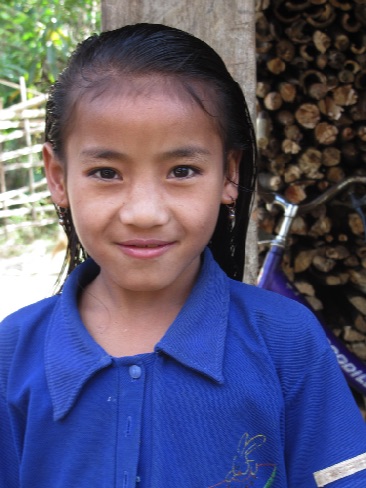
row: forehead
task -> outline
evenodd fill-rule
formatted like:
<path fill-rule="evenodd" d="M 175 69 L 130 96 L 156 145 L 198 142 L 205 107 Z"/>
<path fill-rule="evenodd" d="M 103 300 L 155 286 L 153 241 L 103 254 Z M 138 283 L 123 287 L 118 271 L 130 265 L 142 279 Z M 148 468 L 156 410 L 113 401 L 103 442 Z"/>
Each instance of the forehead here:
<path fill-rule="evenodd" d="M 220 104 L 214 87 L 209 83 L 176 76 L 167 76 L 159 74 L 139 75 L 126 75 L 120 76 L 116 75 L 89 81 L 87 86 L 80 85 L 71 96 L 71 106 L 68 133 L 72 130 L 78 114 L 90 104 L 98 105 L 124 99 L 133 102 L 142 97 L 146 100 L 163 99 L 168 99 L 192 110 L 198 108 L 202 111 L 220 135 L 223 135 L 220 113 Z"/>
<path fill-rule="evenodd" d="M 164 83 L 159 83 L 154 80 L 134 80 L 126 86 L 109 86 L 104 90 L 100 90 L 96 93 L 91 91 L 79 99 L 72 118 L 72 128 L 70 128 L 65 147 L 67 158 L 94 146 L 113 148 L 126 154 L 145 156 L 157 155 L 181 147 L 199 147 L 209 153 L 223 152 L 223 141 L 217 126 L 216 118 L 210 114 L 181 86 L 177 90 L 175 85 Z"/>

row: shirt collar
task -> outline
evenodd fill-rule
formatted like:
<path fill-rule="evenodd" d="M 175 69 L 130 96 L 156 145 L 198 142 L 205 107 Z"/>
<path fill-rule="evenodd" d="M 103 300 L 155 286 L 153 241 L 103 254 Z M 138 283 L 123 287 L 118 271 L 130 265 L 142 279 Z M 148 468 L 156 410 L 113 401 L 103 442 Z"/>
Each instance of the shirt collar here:
<path fill-rule="evenodd" d="M 72 407 L 85 383 L 98 371 L 112 364 L 113 359 L 92 338 L 81 321 L 77 306 L 78 292 L 95 278 L 99 271 L 98 266 L 90 259 L 75 269 L 68 279 L 50 321 L 46 339 L 45 354 L 45 364 L 47 380 L 54 409 L 54 420 L 59 420 L 65 416 Z M 220 383 L 224 382 L 223 373 L 223 361 L 229 302 L 229 289 L 227 277 L 214 260 L 209 250 L 206 249 L 203 256 L 203 264 L 197 281 L 185 304 L 175 320 L 159 343 L 155 347 L 156 352 L 168 355 L 184 365 Z"/>
<path fill-rule="evenodd" d="M 47 380 L 54 410 L 54 420 L 59 420 L 65 416 L 74 404 L 80 391 L 89 378 L 99 370 L 111 364 L 113 360 L 92 338 L 82 322 L 78 309 L 78 297 L 79 291 L 92 281 L 99 272 L 98 266 L 91 260 L 87 260 L 72 272 L 64 285 L 62 293 L 51 318 L 46 339 L 45 350 L 45 364 Z"/>
<path fill-rule="evenodd" d="M 228 318 L 229 302 L 229 286 L 227 277 L 214 260 L 210 252 L 207 248 L 204 253 L 203 264 L 197 281 L 185 304 L 175 320 L 154 350 L 158 352 L 163 352 L 186 366 L 203 374 L 220 383 L 224 382 L 223 371 L 223 362 L 225 341 Z"/>

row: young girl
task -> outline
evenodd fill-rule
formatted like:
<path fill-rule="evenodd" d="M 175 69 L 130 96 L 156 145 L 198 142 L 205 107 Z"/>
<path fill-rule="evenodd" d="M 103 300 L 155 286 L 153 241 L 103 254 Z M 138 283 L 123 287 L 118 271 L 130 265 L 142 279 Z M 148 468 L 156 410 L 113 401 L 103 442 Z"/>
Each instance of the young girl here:
<path fill-rule="evenodd" d="M 318 486 L 364 488 L 366 484 L 366 429 L 319 325 L 307 309 L 280 296 L 241 283 L 244 258 L 244 244 L 255 174 L 255 139 L 243 94 L 216 53 L 207 44 L 181 31 L 161 25 L 140 24 L 93 36 L 80 45 L 51 91 L 47 107 L 44 161 L 50 190 L 69 240 L 69 274 L 61 293 L 19 311 L 5 319 L 0 328 L 0 487 L 5 488 L 179 488 L 248 487 L 309 488 Z"/>

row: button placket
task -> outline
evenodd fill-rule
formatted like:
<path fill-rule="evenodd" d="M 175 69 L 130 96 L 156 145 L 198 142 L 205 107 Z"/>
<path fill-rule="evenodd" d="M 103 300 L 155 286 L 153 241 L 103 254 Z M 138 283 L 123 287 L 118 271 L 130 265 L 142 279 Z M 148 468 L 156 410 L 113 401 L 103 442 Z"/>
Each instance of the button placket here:
<path fill-rule="evenodd" d="M 121 428 L 120 431 L 117 466 L 120 468 L 117 473 L 117 477 L 120 481 L 116 485 L 124 488 L 136 488 L 136 483 L 138 478 L 137 471 L 140 455 L 142 410 L 144 394 L 145 377 L 143 365 L 131 364 L 129 365 L 120 366 L 120 376 L 119 415 Z"/>

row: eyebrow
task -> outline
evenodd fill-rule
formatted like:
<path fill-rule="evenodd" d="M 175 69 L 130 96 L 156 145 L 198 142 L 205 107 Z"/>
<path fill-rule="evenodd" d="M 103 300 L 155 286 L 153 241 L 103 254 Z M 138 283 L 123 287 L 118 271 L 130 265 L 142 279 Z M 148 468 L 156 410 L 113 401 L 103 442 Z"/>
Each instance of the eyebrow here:
<path fill-rule="evenodd" d="M 126 155 L 125 154 L 120 152 L 102 148 L 93 148 L 89 149 L 86 149 L 82 151 L 80 155 L 82 159 L 93 159 L 98 160 L 103 159 L 107 160 L 126 159 Z"/>
<path fill-rule="evenodd" d="M 202 156 L 207 156 L 212 155 L 208 149 L 198 146 L 191 145 L 193 146 L 185 146 L 176 148 L 162 153 L 161 158 L 162 160 L 177 159 L 201 159 Z"/>
<path fill-rule="evenodd" d="M 211 154 L 209 150 L 205 148 L 198 146 L 192 145 L 188 145 L 169 150 L 161 154 L 161 159 L 166 160 L 172 158 L 182 159 L 185 158 L 189 158 L 193 159 L 202 156 L 208 156 Z M 108 161 L 117 160 L 126 160 L 129 158 L 125 153 L 108 149 L 96 147 L 97 148 L 92 148 L 83 150 L 80 155 L 82 159 L 89 160 L 87 159 L 99 160 L 103 159 Z"/>

